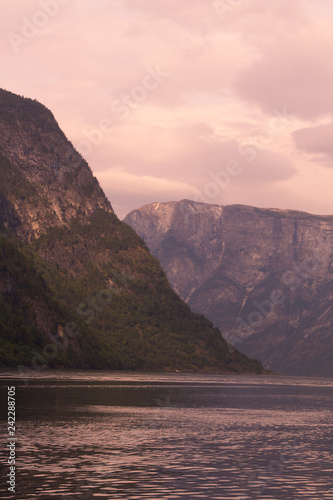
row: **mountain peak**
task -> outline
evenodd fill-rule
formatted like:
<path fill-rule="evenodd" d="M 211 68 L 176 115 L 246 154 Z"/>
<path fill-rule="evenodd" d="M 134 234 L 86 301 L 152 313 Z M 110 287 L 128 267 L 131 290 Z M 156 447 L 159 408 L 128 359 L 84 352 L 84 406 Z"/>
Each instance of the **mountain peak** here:
<path fill-rule="evenodd" d="M 92 173 L 87 163 L 66 138 L 50 111 L 39 102 L 0 90 L 0 159 L 3 176 L 2 194 L 7 199 L 7 211 L 6 224 L 28 240 L 38 237 L 49 227 L 67 224 L 73 218 L 89 216 L 100 208 L 113 213 L 110 204 Z M 9 213 L 15 209 L 16 219 L 12 221 Z"/>

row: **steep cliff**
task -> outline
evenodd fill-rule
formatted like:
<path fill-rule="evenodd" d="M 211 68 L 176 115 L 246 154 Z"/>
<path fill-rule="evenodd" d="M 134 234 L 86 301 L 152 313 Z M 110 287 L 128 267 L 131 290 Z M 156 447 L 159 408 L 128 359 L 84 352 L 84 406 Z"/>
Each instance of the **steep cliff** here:
<path fill-rule="evenodd" d="M 288 374 L 333 375 L 333 308 L 332 304 L 333 288 L 333 216 L 318 216 L 296 211 L 258 208 L 240 205 L 218 206 L 184 200 L 180 202 L 152 203 L 130 213 L 125 220 L 146 242 L 151 251 L 160 261 L 174 290 L 196 311 L 206 315 L 219 328 L 227 339 L 248 355 L 260 359 L 266 368 Z"/>
<path fill-rule="evenodd" d="M 86 162 L 73 148 L 60 129 L 51 112 L 38 102 L 23 98 L 2 90 L 0 98 L 0 365 L 23 366 L 22 370 L 43 368 L 50 366 L 121 369 L 194 370 L 225 372 L 262 372 L 261 365 L 236 351 L 230 350 L 217 329 L 206 318 L 191 312 L 190 308 L 172 291 L 159 264 L 133 230 L 117 219 L 110 204 Z"/>

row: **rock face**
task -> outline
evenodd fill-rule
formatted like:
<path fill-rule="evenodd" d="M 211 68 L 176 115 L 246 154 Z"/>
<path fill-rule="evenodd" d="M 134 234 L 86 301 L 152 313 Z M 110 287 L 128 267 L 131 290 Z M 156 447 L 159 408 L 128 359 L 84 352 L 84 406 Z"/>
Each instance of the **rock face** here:
<path fill-rule="evenodd" d="M 37 102 L 0 90 L 0 366 L 13 366 L 22 365 L 24 369 L 41 369 L 47 366 L 58 366 L 88 368 L 173 370 L 259 373 L 263 371 L 261 364 L 228 347 L 220 332 L 205 318 L 193 312 L 172 290 L 158 262 L 149 252 L 144 243 L 129 226 L 119 221 L 87 163 L 73 148 L 60 129 L 51 112 Z"/>
<path fill-rule="evenodd" d="M 0 148 L 2 189 L 1 210 L 3 220 L 21 237 L 29 241 L 39 236 L 52 226 L 61 226 L 72 218 L 81 218 L 93 214 L 98 208 L 113 213 L 111 206 L 85 160 L 76 152 L 59 127 L 51 112 L 40 103 L 22 98 L 0 89 Z"/>
<path fill-rule="evenodd" d="M 179 202 L 154 203 L 133 211 L 124 219 L 146 242 L 150 250 L 160 261 L 174 290 L 189 304 L 192 310 L 205 314 L 222 332 L 225 337 L 247 355 L 261 360 L 265 367 L 280 373 L 306 375 L 333 375 L 333 280 L 333 216 L 318 216 L 296 211 L 272 209 L 260 209 L 244 205 L 218 206 L 184 200 Z"/>

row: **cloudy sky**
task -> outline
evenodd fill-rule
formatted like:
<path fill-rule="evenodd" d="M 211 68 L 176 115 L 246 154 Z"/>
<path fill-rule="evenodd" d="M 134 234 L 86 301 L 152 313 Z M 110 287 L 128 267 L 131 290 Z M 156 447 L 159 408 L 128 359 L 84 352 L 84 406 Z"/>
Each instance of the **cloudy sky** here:
<path fill-rule="evenodd" d="M 291 208 L 317 213 L 333 213 L 333 2 L 328 0 L 12 0 L 1 4 L 1 87 L 42 102 L 52 110 L 61 127 L 77 149 L 84 155 L 120 217 L 146 203 L 177 200 L 185 198 L 220 204 L 240 203 L 264 207 Z"/>

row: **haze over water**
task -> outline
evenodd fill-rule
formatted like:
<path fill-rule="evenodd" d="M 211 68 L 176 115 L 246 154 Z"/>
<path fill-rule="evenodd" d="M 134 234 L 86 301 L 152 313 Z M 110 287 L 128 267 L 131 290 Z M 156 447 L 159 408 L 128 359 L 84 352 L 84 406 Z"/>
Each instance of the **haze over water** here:
<path fill-rule="evenodd" d="M 223 376 L 183 374 L 92 372 L 64 372 L 39 373 L 25 385 L 23 380 L 14 380 L 9 372 L 1 374 L 1 396 L 5 396 L 8 384 L 17 386 L 17 496 L 1 495 L 5 499 L 87 499 L 94 498 L 138 500 L 179 499 L 333 499 L 332 464 L 333 380 L 289 377 Z M 5 413 L 2 407 L 1 434 L 6 435 Z M 6 461 L 6 452 L 2 446 L 1 459 Z"/>

